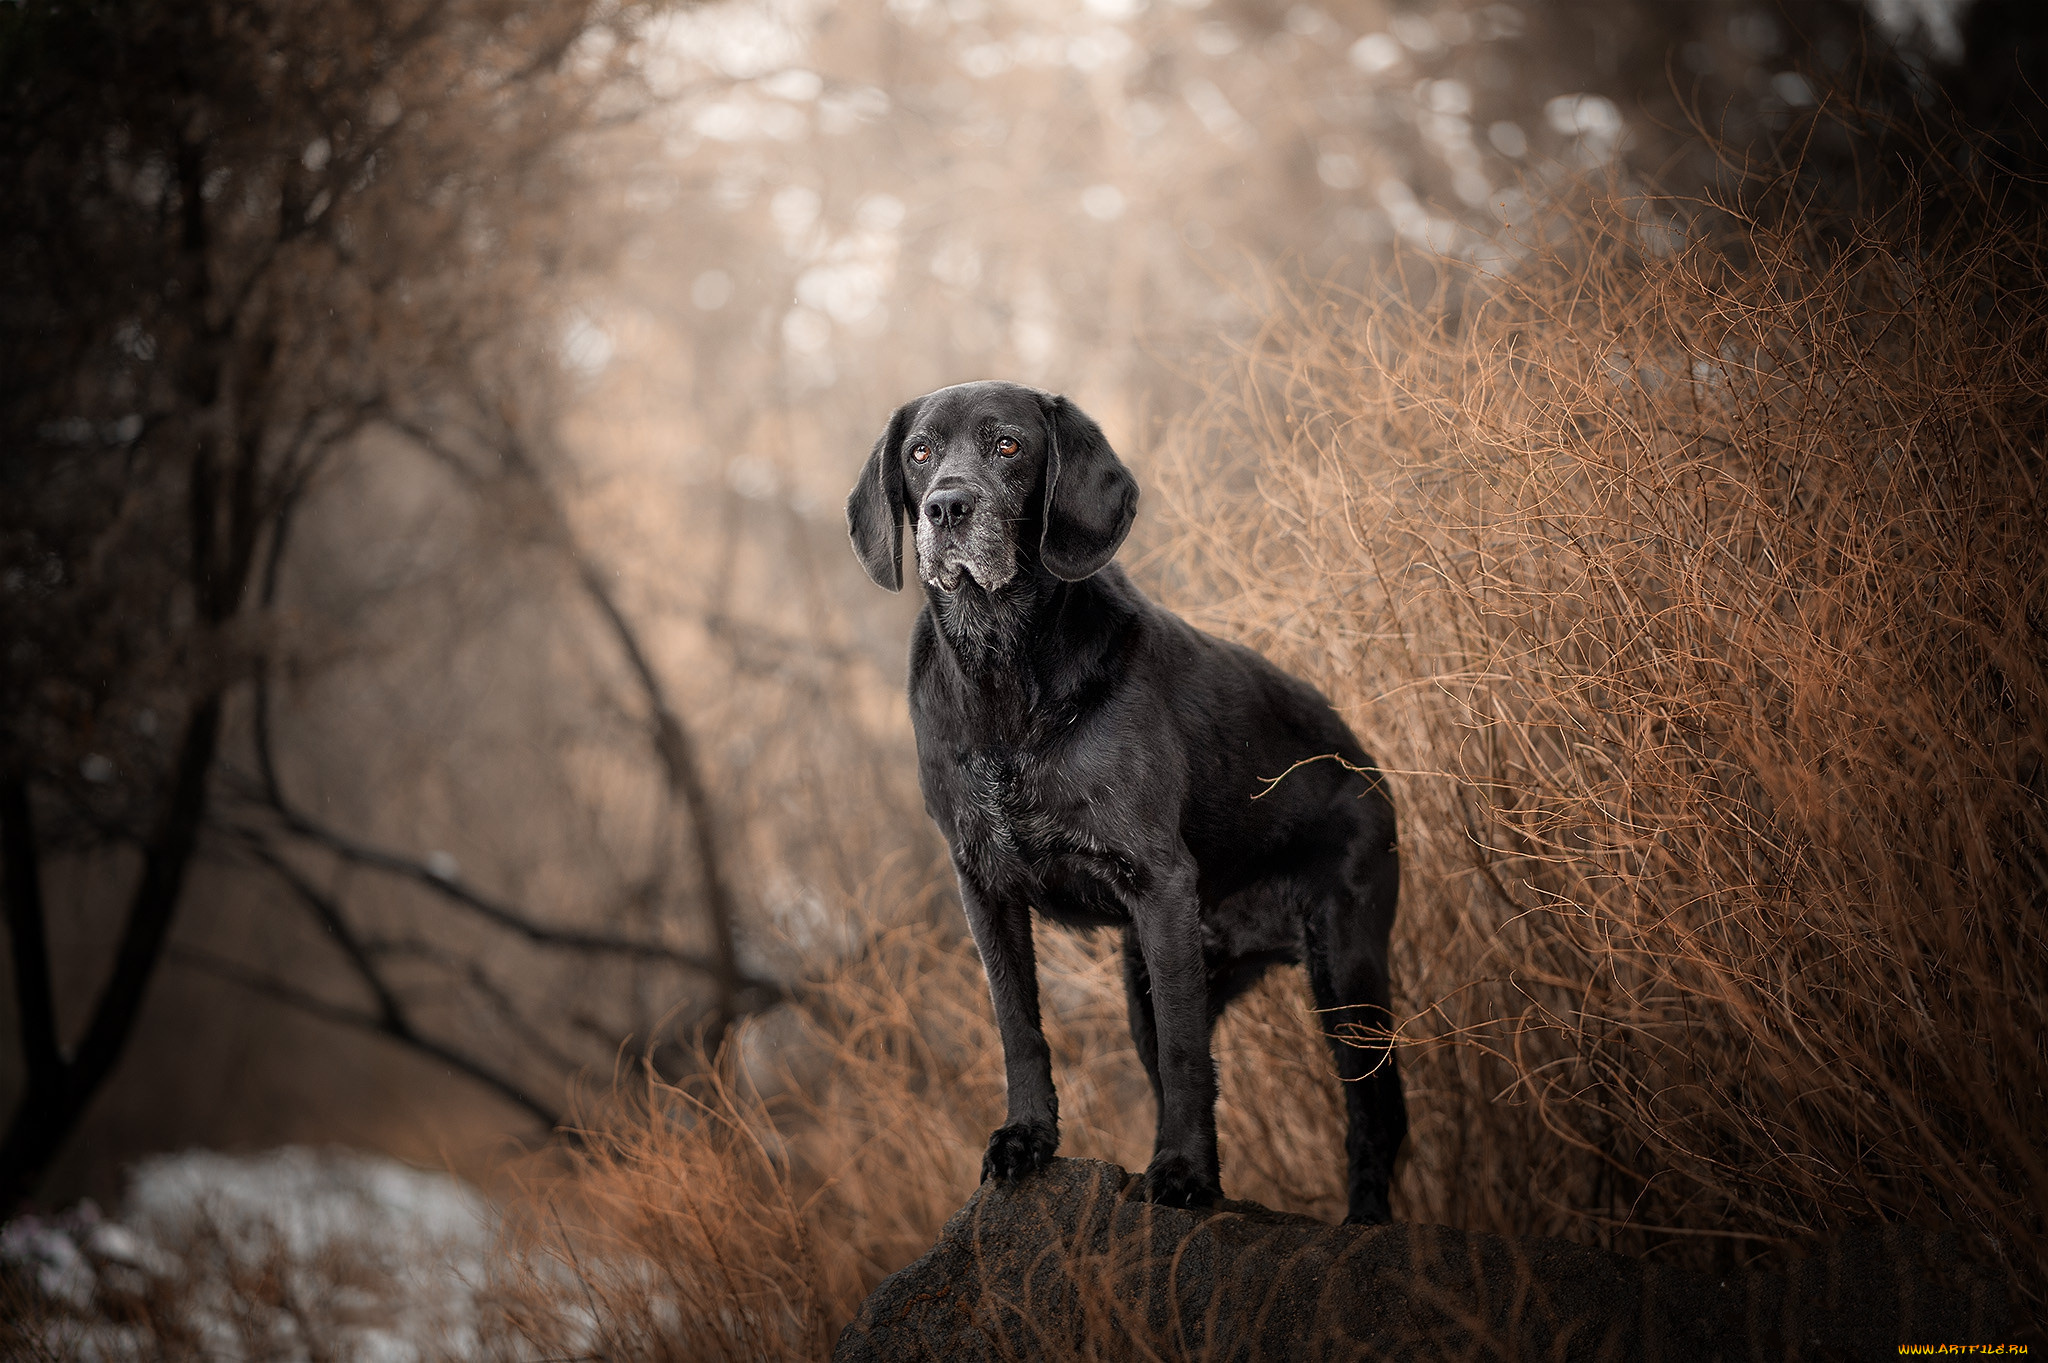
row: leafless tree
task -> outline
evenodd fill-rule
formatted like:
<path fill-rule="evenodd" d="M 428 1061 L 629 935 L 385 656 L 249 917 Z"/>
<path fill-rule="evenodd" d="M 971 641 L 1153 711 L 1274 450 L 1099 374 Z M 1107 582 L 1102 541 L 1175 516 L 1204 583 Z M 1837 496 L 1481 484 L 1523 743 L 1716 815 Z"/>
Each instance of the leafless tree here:
<path fill-rule="evenodd" d="M 274 0 L 126 5 L 24 3 L 0 15 L 1 197 L 0 407 L 9 454 L 0 483 L 0 597 L 9 645 L 0 679 L 0 849 L 24 1084 L 0 1144 L 0 1208 L 27 1196 L 125 1049 L 202 851 L 264 869 L 333 944 L 367 1009 L 186 947 L 179 957 L 324 1018 L 368 1028 L 442 1060 L 552 1125 L 560 1104 L 502 1064 L 433 1032 L 391 973 L 394 962 L 425 961 L 466 984 L 518 1034 L 523 1014 L 469 954 L 420 932 L 383 937 L 321 883 L 323 858 L 428 888 L 434 903 L 536 947 L 599 959 L 655 961 L 709 979 L 720 1019 L 767 996 L 734 955 L 735 893 L 693 741 L 629 620 L 555 505 L 523 432 L 493 403 L 517 389 L 543 429 L 553 350 L 546 285 L 591 238 L 562 231 L 576 176 L 567 151 L 578 132 L 632 107 L 631 74 L 616 57 L 647 11 L 632 5 L 419 0 L 313 7 Z M 548 543 L 570 566 L 643 692 L 647 741 L 692 830 L 710 950 L 579 923 L 556 923 L 429 860 L 329 825 L 288 793 L 275 750 L 272 668 L 290 636 L 277 596 L 310 491 L 379 429 L 401 431 L 471 475 L 472 489 L 516 488 L 541 509 Z M 42 863 L 95 849 L 139 857 L 110 964 L 75 1045 L 59 1034 Z M 453 440 L 460 413 L 490 415 Z"/>

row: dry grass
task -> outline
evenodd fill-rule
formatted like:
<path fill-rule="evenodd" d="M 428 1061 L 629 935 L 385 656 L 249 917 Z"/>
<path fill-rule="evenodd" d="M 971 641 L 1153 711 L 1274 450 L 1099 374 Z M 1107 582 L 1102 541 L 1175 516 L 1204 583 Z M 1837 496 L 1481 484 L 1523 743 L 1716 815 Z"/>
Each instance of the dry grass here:
<path fill-rule="evenodd" d="M 918 922 L 878 932 L 861 956 L 808 986 L 801 1006 L 752 1021 L 702 1079 L 683 1087 L 626 1085 L 591 1118 L 587 1147 L 535 1175 L 506 1228 L 510 1243 L 484 1315 L 499 1322 L 490 1342 L 503 1357 L 599 1355 L 611 1359 L 821 1358 L 877 1281 L 921 1253 L 977 1183 L 981 1150 L 1002 1112 L 1002 1058 L 977 957 L 960 937 Z M 1296 971 L 1271 981 L 1222 1030 L 1224 1159 L 1231 1192 L 1325 1215 L 1342 1215 L 1341 1133 L 1335 1085 Z M 1149 1157 L 1153 1101 L 1128 1037 L 1114 940 L 1040 932 L 1040 967 L 1062 1101 L 1063 1152 L 1140 1166 Z"/>
<path fill-rule="evenodd" d="M 1553 1233 L 1708 1269 L 1764 1258 L 1870 1220 L 1948 1228 L 2011 1272 L 2027 1302 L 2048 1303 L 2048 1185 L 2037 1135 L 2048 1130 L 2047 975 L 2048 520 L 2040 443 L 2048 391 L 2048 223 L 1986 197 L 1967 174 L 1924 161 L 1931 182 L 1894 180 L 1859 207 L 1823 207 L 1787 172 L 1720 206 L 1588 193 L 1523 230 L 1526 258 L 1506 277 L 1433 266 L 1365 290 L 1285 292 L 1228 386 L 1172 433 L 1149 476 L 1173 529 L 1150 569 L 1204 624 L 1254 643 L 1326 687 L 1396 782 L 1408 873 L 1396 975 L 1414 1132 L 1395 1198 L 1403 1217 L 1516 1234 Z M 978 965 L 960 940 L 904 926 L 811 988 L 799 1013 L 757 1022 L 701 1083 L 609 1109 L 567 1176 L 535 1187 L 495 1299 L 506 1356 L 822 1357 L 866 1289 L 920 1252 L 973 1186 L 981 1144 L 1000 1111 L 1000 1062 Z M 1341 1207 L 1340 1110 L 1298 979 L 1278 976 L 1226 1024 L 1220 1042 L 1225 1183 L 1231 1194 L 1334 1219 Z M 1045 932 L 1038 936 L 1069 1152 L 1143 1163 L 1152 1108 L 1126 1038 L 1110 943 Z"/>
<path fill-rule="evenodd" d="M 839 1329 L 879 1278 L 917 1256 L 975 1184 L 982 1143 L 1001 1115 L 1001 1055 L 975 959 L 966 944 L 927 925 L 882 931 L 859 958 L 809 988 L 803 1008 L 752 1020 L 702 1079 L 682 1088 L 650 1083 L 628 1102 L 607 1104 L 562 1175 L 535 1186 L 507 1228 L 518 1247 L 494 1293 L 505 1327 L 504 1354 L 688 1360 L 825 1357 Z M 1085 1146 L 1119 1116 L 1086 1077 L 1090 1067 L 1135 1070 L 1135 1058 L 1099 1009 L 1061 1016 L 1051 1036 L 1066 1064 L 1070 1138 Z M 1071 942 L 1048 963 L 1048 976 L 1107 977 L 1111 965 Z"/>

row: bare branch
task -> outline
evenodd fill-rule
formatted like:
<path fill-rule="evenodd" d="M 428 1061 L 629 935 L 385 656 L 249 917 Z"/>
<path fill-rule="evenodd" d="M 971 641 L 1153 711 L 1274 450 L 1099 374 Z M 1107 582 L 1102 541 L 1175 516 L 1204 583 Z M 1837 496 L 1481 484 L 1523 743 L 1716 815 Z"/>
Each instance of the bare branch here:
<path fill-rule="evenodd" d="M 479 962 L 463 959 L 427 941 L 416 938 L 390 939 L 364 937 L 347 928 L 351 956 L 359 955 L 382 980 L 376 963 L 386 958 L 399 958 L 421 962 L 467 982 L 482 996 L 522 1044 L 545 1055 L 549 1062 L 566 1071 L 573 1071 L 582 1063 L 564 1051 L 528 1020 L 507 991 L 491 978 Z M 617 1047 L 620 1039 L 615 1030 L 607 1030 L 597 1038 L 607 1050 Z M 338 911 L 331 897 L 324 897 Z"/>
<path fill-rule="evenodd" d="M 315 916 L 376 1000 L 378 1027 L 389 1036 L 417 1047 L 422 1039 L 406 1008 L 375 963 L 379 950 L 356 932 L 333 897 L 318 889 L 259 836 L 244 836 L 246 850 L 278 874 Z M 576 1062 L 559 1050 L 526 1021 L 502 990 L 473 962 L 459 963 L 425 943 L 410 943 L 403 946 L 405 953 L 431 962 L 452 973 L 463 974 L 528 1048 L 545 1054 L 550 1061 L 566 1071 L 576 1069 Z"/>
<path fill-rule="evenodd" d="M 606 573 L 584 550 L 564 509 L 508 421 L 500 420 L 491 436 L 477 435 L 481 443 L 498 450 L 507 468 L 536 496 L 545 513 L 547 530 L 554 544 L 571 563 L 584 590 L 607 623 L 643 693 L 654 724 L 654 745 L 670 791 L 687 807 L 700 878 L 700 890 L 713 935 L 714 952 L 709 969 L 719 990 L 718 1011 L 728 1023 L 736 1015 L 742 990 L 755 991 L 762 983 L 745 978 L 738 966 L 735 933 L 736 905 L 724 864 L 716 812 L 706 784 L 694 738 L 676 710 L 635 629 L 615 600 Z M 480 481 L 476 473 L 434 430 L 394 412 L 386 418 L 397 429 L 474 484 Z"/>
<path fill-rule="evenodd" d="M 429 1057 L 455 1069 L 531 1114 L 551 1131 L 561 1126 L 561 1115 L 507 1077 L 444 1044 L 418 1034 L 396 1031 L 378 1016 L 324 1000 L 214 954 L 180 945 L 172 947 L 169 954 L 173 959 L 322 1020 L 390 1037 Z"/>
<path fill-rule="evenodd" d="M 357 975 L 375 997 L 381 1025 L 395 1033 L 404 1032 L 410 1040 L 411 1026 L 397 997 L 376 967 L 373 959 L 347 921 L 336 902 L 305 879 L 287 859 L 277 854 L 260 836 L 244 835 L 245 848 L 278 875 L 310 910 L 347 959 Z"/>
<path fill-rule="evenodd" d="M 418 953 L 421 957 L 451 972 L 459 971 L 474 991 L 485 999 L 502 1023 L 530 1050 L 541 1053 L 551 1062 L 564 1070 L 573 1071 L 578 1068 L 577 1060 L 563 1052 L 529 1021 L 507 992 L 491 979 L 481 963 L 473 960 L 459 963 L 443 953 L 427 948 Z M 620 1043 L 616 1037 L 610 1043 L 615 1047 Z"/>
<path fill-rule="evenodd" d="M 717 965 L 703 956 L 662 944 L 605 933 L 555 927 L 534 921 L 522 911 L 486 896 L 456 876 L 443 875 L 423 863 L 397 853 L 351 839 L 309 819 L 287 804 L 268 804 L 288 832 L 354 863 L 414 881 L 498 926 L 515 933 L 536 945 L 674 963 L 708 974 L 716 974 Z M 237 833 L 248 837 L 250 830 L 236 829 Z"/>

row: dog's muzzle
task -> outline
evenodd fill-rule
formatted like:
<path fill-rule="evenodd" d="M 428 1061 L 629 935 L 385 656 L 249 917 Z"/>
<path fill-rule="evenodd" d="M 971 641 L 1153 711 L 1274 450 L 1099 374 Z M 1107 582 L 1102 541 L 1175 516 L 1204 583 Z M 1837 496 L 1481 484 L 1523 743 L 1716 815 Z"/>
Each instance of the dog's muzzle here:
<path fill-rule="evenodd" d="M 932 488 L 921 506 L 915 536 L 920 578 L 950 593 L 959 587 L 963 574 L 971 576 L 984 590 L 992 591 L 1006 584 L 1015 573 L 1015 550 L 1006 540 L 1003 518 L 989 515 L 982 499 L 973 488 L 953 485 Z"/>

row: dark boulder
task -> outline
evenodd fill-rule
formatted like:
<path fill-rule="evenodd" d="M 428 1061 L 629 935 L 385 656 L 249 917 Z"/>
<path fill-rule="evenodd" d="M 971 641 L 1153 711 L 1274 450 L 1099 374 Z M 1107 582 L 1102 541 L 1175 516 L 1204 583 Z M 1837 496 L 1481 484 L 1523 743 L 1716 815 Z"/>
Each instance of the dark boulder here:
<path fill-rule="evenodd" d="M 1342 1227 L 1235 1202 L 1206 1213 L 1155 1207 L 1138 1200 L 1139 1181 L 1115 1165 L 1059 1159 L 1045 1171 L 1012 1187 L 986 1183 L 950 1221 L 926 1255 L 881 1283 L 837 1342 L 835 1363 L 908 1363 L 912 1360 L 1075 1359 L 1337 1360 L 1342 1359 L 1748 1360 L 1893 1358 L 1899 1343 L 1981 1342 L 2014 1338 L 2007 1296 L 1995 1279 L 1956 1260 L 1939 1242 L 1903 1235 L 1856 1236 L 1786 1272 L 1708 1278 L 1556 1239 L 1516 1239 L 1428 1226 Z"/>

